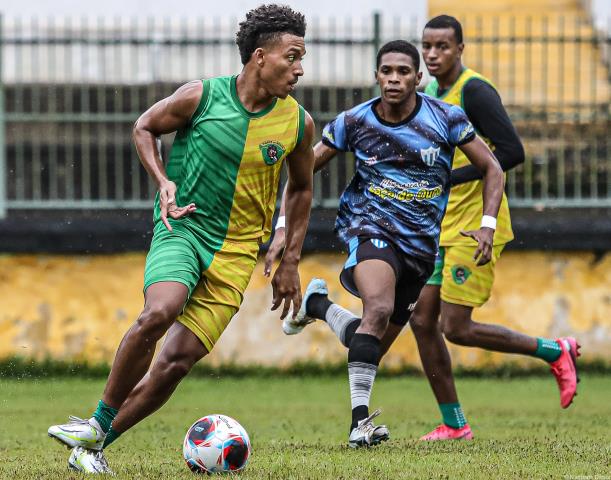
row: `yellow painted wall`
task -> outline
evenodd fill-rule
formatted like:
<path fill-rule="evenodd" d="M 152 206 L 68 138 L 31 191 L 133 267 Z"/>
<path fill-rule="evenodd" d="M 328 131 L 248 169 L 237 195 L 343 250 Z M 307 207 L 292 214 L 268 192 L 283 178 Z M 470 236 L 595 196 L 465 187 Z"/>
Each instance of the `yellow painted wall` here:
<path fill-rule="evenodd" d="M 0 255 L 0 358 L 16 354 L 43 359 L 47 354 L 58 359 L 111 361 L 118 343 L 142 308 L 143 300 L 141 291 L 144 254 L 131 253 L 116 255 L 74 256 Z M 504 253 L 498 264 L 496 282 L 491 300 L 474 314 L 477 320 L 498 323 L 532 335 L 554 337 L 571 334 L 580 339 L 585 357 L 611 359 L 611 254 L 597 261 L 591 253 L 513 252 Z M 306 360 L 325 362 L 345 360 L 345 351 L 324 323 L 318 322 L 294 338 L 282 335 L 278 314 L 270 312 L 271 290 L 259 264 L 252 279 L 242 308 L 225 333 L 210 358 L 213 363 L 254 363 L 278 366 Z M 360 302 L 342 289 L 337 280 L 344 258 L 338 254 L 318 254 L 304 257 L 300 269 L 303 285 L 313 276 L 321 276 L 329 281 L 331 298 L 360 314 Z M 412 333 L 406 329 L 384 361 L 387 366 L 420 365 Z M 451 347 L 454 363 L 466 366 L 497 364 L 515 357 L 459 347 Z"/>

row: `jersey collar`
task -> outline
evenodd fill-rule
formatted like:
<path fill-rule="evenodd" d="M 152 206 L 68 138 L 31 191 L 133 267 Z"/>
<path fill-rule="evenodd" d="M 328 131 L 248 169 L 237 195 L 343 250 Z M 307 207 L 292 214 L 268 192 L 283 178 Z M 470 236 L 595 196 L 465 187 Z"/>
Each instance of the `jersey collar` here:
<path fill-rule="evenodd" d="M 397 123 L 389 122 L 381 118 L 378 113 L 376 109 L 377 104 L 381 102 L 381 97 L 377 98 L 371 105 L 371 108 L 375 117 L 382 125 L 390 127 L 396 127 L 404 125 L 411 121 L 418 113 L 421 107 L 422 103 L 422 98 L 420 94 L 416 91 L 416 105 L 412 112 L 404 119 Z"/>
<path fill-rule="evenodd" d="M 236 85 L 237 79 L 237 75 L 231 77 L 231 83 L 230 87 L 231 95 L 233 102 L 239 111 L 245 116 L 249 118 L 256 118 L 264 116 L 272 110 L 276 104 L 278 98 L 274 98 L 270 105 L 266 107 L 262 110 L 256 112 L 252 112 L 246 109 L 241 102 L 237 93 L 237 89 Z"/>

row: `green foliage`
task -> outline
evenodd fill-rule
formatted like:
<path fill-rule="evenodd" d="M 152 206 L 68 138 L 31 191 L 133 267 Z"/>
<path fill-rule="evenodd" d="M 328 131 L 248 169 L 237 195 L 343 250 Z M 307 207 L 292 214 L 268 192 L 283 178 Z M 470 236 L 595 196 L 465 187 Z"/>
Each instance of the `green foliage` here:
<path fill-rule="evenodd" d="M 512 379 L 460 378 L 457 383 L 462 404 L 476 437 L 475 441 L 425 444 L 416 439 L 437 425 L 440 415 L 425 378 L 404 377 L 380 378 L 375 385 L 371 406 L 384 408 L 380 421 L 390 426 L 391 441 L 368 451 L 353 451 L 346 446 L 351 405 L 345 372 L 343 376 L 273 376 L 269 377 L 195 376 L 186 379 L 162 409 L 125 434 L 107 450 L 107 458 L 120 479 L 194 479 L 181 458 L 183 436 L 191 423 L 201 416 L 212 413 L 228 414 L 241 422 L 250 434 L 254 449 L 251 461 L 239 479 L 442 479 L 607 478 L 611 469 L 609 433 L 611 414 L 611 376 L 583 375 L 579 395 L 569 410 L 559 408 L 558 393 L 553 376 Z M 68 472 L 67 464 L 68 451 L 46 436 L 48 425 L 66 421 L 68 414 L 87 416 L 93 411 L 104 386 L 104 380 L 76 378 L 0 379 L 0 478 L 19 480 L 70 478 L 90 478 Z"/>
<path fill-rule="evenodd" d="M 70 362 L 48 358 L 42 361 L 19 357 L 0 359 L 0 378 L 26 378 L 33 379 L 74 377 L 95 379 L 106 378 L 110 371 L 110 365 L 104 363 Z M 346 376 L 346 363 L 320 363 L 312 362 L 296 363 L 286 367 L 273 367 L 258 365 L 247 365 L 226 364 L 219 366 L 211 366 L 204 361 L 195 366 L 190 376 L 199 378 L 216 377 L 225 377 L 240 378 L 253 377 L 269 378 L 299 376 Z M 475 378 L 515 378 L 548 375 L 549 369 L 542 361 L 540 365 L 527 367 L 518 363 L 508 363 L 485 367 L 455 367 L 454 372 L 456 377 Z M 611 374 L 611 362 L 601 360 L 579 361 L 579 369 L 581 373 L 602 374 Z M 378 378 L 388 378 L 406 376 L 424 376 L 419 368 L 408 366 L 397 368 L 387 368 L 382 366 L 378 373 Z"/>

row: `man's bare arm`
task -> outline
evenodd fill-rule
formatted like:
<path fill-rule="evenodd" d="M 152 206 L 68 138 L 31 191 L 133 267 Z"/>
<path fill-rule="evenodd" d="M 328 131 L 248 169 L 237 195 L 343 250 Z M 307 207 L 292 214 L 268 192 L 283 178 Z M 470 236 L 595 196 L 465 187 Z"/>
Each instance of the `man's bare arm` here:
<path fill-rule="evenodd" d="M 200 101 L 203 87 L 202 82 L 198 80 L 186 84 L 177 89 L 172 95 L 159 101 L 142 114 L 135 123 L 132 136 L 141 162 L 148 173 L 155 182 L 160 193 L 160 200 L 161 218 L 168 230 L 172 230 L 167 218 L 168 214 L 173 218 L 180 218 L 191 213 L 195 210 L 195 205 L 177 206 L 175 202 L 176 185 L 168 179 L 158 146 L 158 140 L 161 135 L 174 132 L 188 124 Z"/>
<path fill-rule="evenodd" d="M 294 315 L 298 311 L 301 305 L 301 288 L 297 268 L 301 255 L 301 251 L 308 224 L 311 206 L 313 183 L 314 153 L 311 145 L 314 133 L 314 123 L 310 115 L 306 113 L 304 135 L 300 143 L 287 158 L 288 174 L 288 180 L 286 188 L 286 246 L 281 262 L 272 279 L 273 297 L 272 311 L 277 309 L 284 299 L 284 305 L 281 318 L 286 317 L 292 303 Z"/>

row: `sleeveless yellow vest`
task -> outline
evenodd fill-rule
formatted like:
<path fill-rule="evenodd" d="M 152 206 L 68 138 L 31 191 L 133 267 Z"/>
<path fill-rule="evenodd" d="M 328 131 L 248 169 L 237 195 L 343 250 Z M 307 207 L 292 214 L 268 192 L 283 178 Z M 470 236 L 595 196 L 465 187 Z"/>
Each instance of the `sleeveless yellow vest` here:
<path fill-rule="evenodd" d="M 475 180 L 451 188 L 446 212 L 442 224 L 440 239 L 440 246 L 463 245 L 472 245 L 474 240 L 460 235 L 460 230 L 475 230 L 480 228 L 481 219 L 483 212 L 483 180 Z M 475 78 L 482 80 L 495 88 L 489 80 L 471 69 L 464 69 L 452 87 L 443 94 L 438 96 L 438 82 L 434 80 L 428 84 L 425 92 L 432 97 L 440 99 L 448 103 L 459 106 L 464 109 L 463 98 L 463 89 L 467 82 Z M 504 192 L 497 219 L 497 228 L 494 238 L 494 245 L 503 245 L 510 241 L 514 238 L 512 230 L 509 209 L 506 196 Z M 453 158 L 453 170 L 470 164 L 469 160 L 461 150 L 457 148 Z M 495 148 L 490 140 L 480 135 L 494 153 Z"/>

